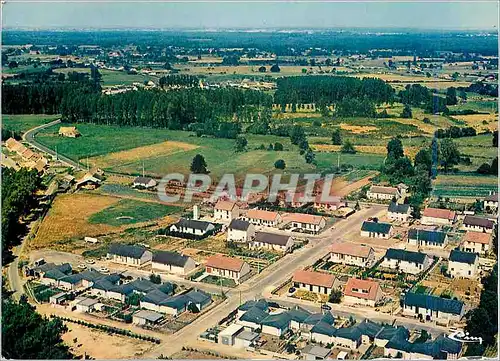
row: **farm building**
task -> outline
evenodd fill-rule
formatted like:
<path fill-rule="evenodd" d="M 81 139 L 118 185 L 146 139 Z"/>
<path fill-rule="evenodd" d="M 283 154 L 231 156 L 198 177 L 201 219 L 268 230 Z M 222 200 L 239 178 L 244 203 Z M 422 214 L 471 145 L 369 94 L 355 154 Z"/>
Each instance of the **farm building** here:
<path fill-rule="evenodd" d="M 324 217 L 314 215 L 298 213 L 290 213 L 283 217 L 283 222 L 296 230 L 301 230 L 308 233 L 316 234 L 320 232 L 325 226 L 326 222 Z"/>
<path fill-rule="evenodd" d="M 256 232 L 254 239 L 249 242 L 249 248 L 263 248 L 283 252 L 290 252 L 294 243 L 293 239 L 287 235 L 277 234 L 265 232 Z"/>
<path fill-rule="evenodd" d="M 447 245 L 448 238 L 447 234 L 444 232 L 432 230 L 418 229 L 410 229 L 408 233 L 408 242 L 409 244 L 421 247 L 428 247 L 443 248 Z"/>
<path fill-rule="evenodd" d="M 254 209 L 250 209 L 244 217 L 244 219 L 255 225 L 267 226 L 272 227 L 276 227 L 281 221 L 281 216 L 277 212 L 262 210 Z"/>
<path fill-rule="evenodd" d="M 417 274 L 424 271 L 431 265 L 432 261 L 427 254 L 419 252 L 415 252 L 399 249 L 389 248 L 384 256 L 383 260 L 380 266 L 383 267 L 400 271 L 411 274 Z"/>
<path fill-rule="evenodd" d="M 85 174 L 82 178 L 77 181 L 75 185 L 76 189 L 86 189 L 91 190 L 96 188 L 101 185 L 103 178 L 95 174 L 89 172 Z"/>
<path fill-rule="evenodd" d="M 297 270 L 294 274 L 292 280 L 295 287 L 299 289 L 322 294 L 330 294 L 333 288 L 335 280 L 335 276 L 330 274 L 313 271 L 303 270 Z"/>
<path fill-rule="evenodd" d="M 153 311 L 143 310 L 139 310 L 133 314 L 132 323 L 138 325 L 155 325 L 159 323 L 163 320 L 164 316 L 161 314 Z"/>
<path fill-rule="evenodd" d="M 207 274 L 232 279 L 237 283 L 243 282 L 249 275 L 251 271 L 250 266 L 245 262 L 239 259 L 235 258 L 228 257 L 220 255 L 215 255 L 210 257 L 207 261 L 205 265 L 206 271 Z"/>
<path fill-rule="evenodd" d="M 187 219 L 182 217 L 178 222 L 170 226 L 169 231 L 174 234 L 181 236 L 197 236 L 201 237 L 205 236 L 214 230 L 215 230 L 215 226 L 212 223 L 198 220 Z"/>
<path fill-rule="evenodd" d="M 476 216 L 466 215 L 463 221 L 462 229 L 468 231 L 481 232 L 488 233 L 492 233 L 495 225 L 495 222 L 492 220 Z"/>
<path fill-rule="evenodd" d="M 364 237 L 377 238 L 390 239 L 392 230 L 392 225 L 388 223 L 375 222 L 371 221 L 364 221 L 361 228 L 361 236 Z"/>
<path fill-rule="evenodd" d="M 389 205 L 388 209 L 388 213 L 387 215 L 390 220 L 395 221 L 406 222 L 410 219 L 411 209 L 410 205 L 406 204 L 399 204 L 395 202 L 391 202 Z"/>
<path fill-rule="evenodd" d="M 72 138 L 76 138 L 80 136 L 81 135 L 77 128 L 73 126 L 74 127 L 60 127 L 58 132 L 59 136 L 69 137 Z"/>
<path fill-rule="evenodd" d="M 492 245 L 492 237 L 489 233 L 471 232 L 466 232 L 463 238 L 462 243 L 460 247 L 463 251 L 481 254 L 485 254 L 491 249 Z"/>
<path fill-rule="evenodd" d="M 457 300 L 447 299 L 437 296 L 408 292 L 405 296 L 403 304 L 403 314 L 409 316 L 413 316 L 428 321 L 435 321 L 447 325 L 450 323 L 457 322 L 461 319 L 464 314 L 464 303 Z"/>
<path fill-rule="evenodd" d="M 344 242 L 339 243 L 335 243 L 331 246 L 329 250 L 330 254 L 329 261 L 334 263 L 338 263 L 362 267 L 370 267 L 375 261 L 375 256 L 374 249 L 369 246 L 352 243 Z"/>
<path fill-rule="evenodd" d="M 157 181 L 152 178 L 143 176 L 139 176 L 134 179 L 133 186 L 134 188 L 145 189 L 151 189 L 157 186 Z"/>
<path fill-rule="evenodd" d="M 214 208 L 214 219 L 219 220 L 226 221 L 230 221 L 239 217 L 239 207 L 236 202 L 233 201 L 219 200 L 216 204 Z"/>
<path fill-rule="evenodd" d="M 240 219 L 232 219 L 228 227 L 227 238 L 227 242 L 235 242 L 248 243 L 255 235 L 255 229 L 254 225 L 247 221 Z"/>
<path fill-rule="evenodd" d="M 483 205 L 485 210 L 495 211 L 498 210 L 499 200 L 499 194 L 497 193 L 492 193 L 484 198 Z"/>
<path fill-rule="evenodd" d="M 448 272 L 452 278 L 469 278 L 471 279 L 476 278 L 479 270 L 479 257 L 477 253 L 473 253 L 456 250 L 452 250 L 449 257 L 448 266 Z"/>
<path fill-rule="evenodd" d="M 185 275 L 193 271 L 196 267 L 196 263 L 191 257 L 179 254 L 180 253 L 165 251 L 159 251 L 154 253 L 152 257 L 152 270 L 154 271 L 167 272 L 181 275 Z"/>
<path fill-rule="evenodd" d="M 107 256 L 113 262 L 138 267 L 152 260 L 152 255 L 151 251 L 149 251 L 142 247 L 129 245 L 117 244 L 115 243 L 110 246 Z"/>
<path fill-rule="evenodd" d="M 445 209 L 431 208 L 426 208 L 422 214 L 421 223 L 424 225 L 444 225 L 451 226 L 455 222 L 456 218 L 456 213 L 453 211 Z"/>
<path fill-rule="evenodd" d="M 367 198 L 373 200 L 392 200 L 393 198 L 397 200 L 401 198 L 403 196 L 402 195 L 399 188 L 393 187 L 388 187 L 384 186 L 372 185 L 368 191 L 367 194 Z"/>
<path fill-rule="evenodd" d="M 382 291 L 378 282 L 374 281 L 357 279 L 355 278 L 350 278 L 345 285 L 343 302 L 347 304 L 360 304 L 368 306 L 373 307 L 380 301 L 383 295 Z"/>

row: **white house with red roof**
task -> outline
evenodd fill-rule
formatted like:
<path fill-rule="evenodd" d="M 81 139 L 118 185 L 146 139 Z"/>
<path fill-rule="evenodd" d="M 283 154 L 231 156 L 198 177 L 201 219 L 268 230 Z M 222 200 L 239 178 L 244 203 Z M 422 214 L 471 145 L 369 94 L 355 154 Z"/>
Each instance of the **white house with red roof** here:
<path fill-rule="evenodd" d="M 255 209 L 250 209 L 243 218 L 251 223 L 255 225 L 274 227 L 278 226 L 279 223 L 281 223 L 281 217 L 278 212 L 270 211 Z"/>
<path fill-rule="evenodd" d="M 431 208 L 426 208 L 423 213 L 421 220 L 421 224 L 426 225 L 446 225 L 451 226 L 455 222 L 456 218 L 456 213 L 453 211 L 445 209 Z"/>
<path fill-rule="evenodd" d="M 320 232 L 326 225 L 326 221 L 324 217 L 315 215 L 299 213 L 290 213 L 283 216 L 282 219 L 283 223 L 289 225 L 292 229 L 305 231 L 309 233 L 316 234 Z"/>
<path fill-rule="evenodd" d="M 361 267 L 370 267 L 375 261 L 375 254 L 374 249 L 370 246 L 346 242 L 342 242 L 340 243 L 335 243 L 330 247 L 329 260 L 330 262 L 356 266 Z"/>
<path fill-rule="evenodd" d="M 360 304 L 368 306 L 373 307 L 380 301 L 383 296 L 382 291 L 378 282 L 370 280 L 363 280 L 354 278 L 350 278 L 345 285 L 343 302 L 347 304 Z"/>
<path fill-rule="evenodd" d="M 464 235 L 460 248 L 462 251 L 474 253 L 484 254 L 488 252 L 491 248 L 492 244 L 492 238 L 491 234 L 487 233 L 483 233 L 470 231 Z"/>
<path fill-rule="evenodd" d="M 225 278 L 233 279 L 237 283 L 241 282 L 250 274 L 251 270 L 249 264 L 239 259 L 220 255 L 215 255 L 210 257 L 207 261 L 205 265 L 206 272 L 207 274 Z"/>
<path fill-rule="evenodd" d="M 331 200 L 322 200 L 322 194 L 318 194 L 315 198 L 314 204 L 314 208 L 319 210 L 326 211 L 334 211 L 347 206 L 347 202 L 346 201 L 341 199 L 341 197 L 329 197 L 333 199 Z"/>
<path fill-rule="evenodd" d="M 214 219 L 219 220 L 226 221 L 230 221 L 239 217 L 239 207 L 235 201 L 223 200 L 219 200 L 216 204 L 214 208 Z"/>
<path fill-rule="evenodd" d="M 295 287 L 299 289 L 322 294 L 330 294 L 333 288 L 335 280 L 335 276 L 331 274 L 313 271 L 305 270 L 297 270 L 294 274 L 292 280 Z"/>

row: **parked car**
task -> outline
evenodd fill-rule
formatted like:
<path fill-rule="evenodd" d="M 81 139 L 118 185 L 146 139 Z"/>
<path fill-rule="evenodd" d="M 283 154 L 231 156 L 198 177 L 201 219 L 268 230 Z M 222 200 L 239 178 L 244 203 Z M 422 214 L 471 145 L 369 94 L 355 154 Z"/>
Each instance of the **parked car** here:
<path fill-rule="evenodd" d="M 109 273 L 109 269 L 105 267 L 103 267 L 99 269 L 99 272 L 104 273 Z"/>
<path fill-rule="evenodd" d="M 89 264 L 94 264 L 95 262 L 95 260 L 93 259 L 88 259 L 84 261 Z"/>
<path fill-rule="evenodd" d="M 331 306 L 327 305 L 328 304 L 323 304 L 321 307 L 322 310 L 330 311 L 332 310 Z"/>
<path fill-rule="evenodd" d="M 292 294 L 296 291 L 296 288 L 292 287 L 291 288 L 290 287 L 288 291 L 291 295 Z"/>

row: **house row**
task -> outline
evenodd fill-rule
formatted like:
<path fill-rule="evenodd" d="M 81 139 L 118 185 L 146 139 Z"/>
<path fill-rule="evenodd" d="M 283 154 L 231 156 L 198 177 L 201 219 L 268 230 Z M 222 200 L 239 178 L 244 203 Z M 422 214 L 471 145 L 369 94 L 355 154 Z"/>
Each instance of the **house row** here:
<path fill-rule="evenodd" d="M 456 212 L 449 210 L 445 209 L 441 209 L 428 207 L 423 211 L 421 219 L 421 224 L 426 225 L 447 226 L 451 226 L 455 223 L 456 219 Z"/>
<path fill-rule="evenodd" d="M 23 165 L 31 169 L 35 169 L 40 172 L 47 166 L 48 160 L 44 157 L 28 148 L 20 142 L 12 138 L 10 138 L 5 141 L 5 147 L 11 152 L 13 152 L 20 156 L 26 163 Z"/>
<path fill-rule="evenodd" d="M 245 220 L 254 225 L 259 226 L 277 227 L 281 224 L 293 230 L 298 230 L 314 234 L 319 233 L 326 225 L 326 221 L 324 217 L 320 216 L 302 213 L 295 213 L 281 214 L 277 212 L 257 209 L 250 209 L 241 217 Z"/>
<path fill-rule="evenodd" d="M 173 296 L 158 289 L 154 289 L 146 293 L 140 302 L 140 308 L 173 316 L 177 316 L 189 309 L 190 305 L 195 306 L 199 312 L 210 305 L 212 301 L 211 296 L 207 293 L 200 290 L 191 290 L 185 293 L 179 294 Z"/>
<path fill-rule="evenodd" d="M 458 300 L 442 298 L 442 297 L 432 295 L 408 292 L 404 297 L 403 306 L 403 314 L 427 321 L 435 321 L 441 324 L 447 325 L 451 323 L 459 322 L 464 314 L 464 303 Z"/>
<path fill-rule="evenodd" d="M 420 247 L 439 248 L 443 248 L 447 245 L 448 241 L 448 237 L 446 233 L 441 231 L 415 228 L 409 230 L 408 235 L 408 244 Z"/>
<path fill-rule="evenodd" d="M 294 242 L 291 236 L 283 234 L 278 234 L 267 232 L 255 232 L 255 228 L 253 224 L 248 221 L 241 219 L 233 219 L 228 226 L 227 237 L 228 242 L 234 242 L 246 244 L 250 249 L 262 248 L 285 253 L 291 251 Z"/>
<path fill-rule="evenodd" d="M 469 215 L 466 215 L 463 221 L 461 229 L 467 231 L 487 233 L 491 234 L 495 226 L 495 221 L 486 218 Z"/>

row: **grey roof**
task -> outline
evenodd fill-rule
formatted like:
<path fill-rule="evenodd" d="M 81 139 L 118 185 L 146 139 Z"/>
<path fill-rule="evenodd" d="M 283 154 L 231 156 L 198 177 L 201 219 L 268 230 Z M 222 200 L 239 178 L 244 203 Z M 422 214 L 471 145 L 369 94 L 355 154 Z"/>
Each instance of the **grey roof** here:
<path fill-rule="evenodd" d="M 253 307 L 256 307 L 264 311 L 267 311 L 269 307 L 268 302 L 264 299 L 261 299 L 257 300 L 250 300 L 239 306 L 238 310 L 246 311 Z"/>
<path fill-rule="evenodd" d="M 252 341 L 256 340 L 259 336 L 259 334 L 255 332 L 249 331 L 243 331 L 237 335 L 236 338 L 248 341 Z"/>
<path fill-rule="evenodd" d="M 154 289 L 146 294 L 143 298 L 142 300 L 143 302 L 158 305 L 169 298 L 169 295 L 157 289 Z"/>
<path fill-rule="evenodd" d="M 298 306 L 297 306 L 287 312 L 291 316 L 291 320 L 296 321 L 300 323 L 304 322 L 311 314 L 310 312 Z"/>
<path fill-rule="evenodd" d="M 391 202 L 389 205 L 388 210 L 390 212 L 402 214 L 407 214 L 410 208 L 410 205 L 408 204 L 399 204 L 395 202 Z"/>
<path fill-rule="evenodd" d="M 265 232 L 257 232 L 255 235 L 255 240 L 259 242 L 278 245 L 285 246 L 290 238 L 290 236 Z"/>
<path fill-rule="evenodd" d="M 466 215 L 463 221 L 463 224 L 466 225 L 476 226 L 483 227 L 489 229 L 493 229 L 495 223 L 492 220 L 480 217 Z"/>
<path fill-rule="evenodd" d="M 184 267 L 185 263 L 186 264 L 190 257 L 182 255 L 176 252 L 162 251 L 158 251 L 153 254 L 152 258 L 152 262 L 160 263 L 162 264 L 175 266 L 180 267 Z"/>
<path fill-rule="evenodd" d="M 177 226 L 182 227 L 196 229 L 204 231 L 208 230 L 207 229 L 211 224 L 210 222 L 181 218 L 176 224 Z"/>
<path fill-rule="evenodd" d="M 136 259 L 140 259 L 146 250 L 144 247 L 130 245 L 118 244 L 111 244 L 108 253 L 117 255 L 125 257 L 128 257 Z"/>
<path fill-rule="evenodd" d="M 207 293 L 200 290 L 192 290 L 188 292 L 184 295 L 187 297 L 188 301 L 196 304 L 200 304 L 203 305 L 210 302 L 211 300 L 211 296 Z"/>
<path fill-rule="evenodd" d="M 415 306 L 433 310 L 457 315 L 461 315 L 464 305 L 462 301 L 447 299 L 435 296 L 424 294 L 419 294 L 410 292 L 405 295 L 404 304 L 408 306 Z"/>
<path fill-rule="evenodd" d="M 259 324 L 269 315 L 267 312 L 257 307 L 252 307 L 243 314 L 240 318 L 241 321 L 244 321 Z"/>
<path fill-rule="evenodd" d="M 95 299 L 91 298 L 84 298 L 82 301 L 78 302 L 78 305 L 88 306 L 92 306 L 98 303 L 99 302 Z"/>
<path fill-rule="evenodd" d="M 134 288 L 129 283 L 127 284 L 123 284 L 116 287 L 112 289 L 112 291 L 125 295 L 129 295 L 133 293 L 134 292 Z"/>
<path fill-rule="evenodd" d="M 46 263 L 44 264 L 34 268 L 36 270 L 40 272 L 46 272 L 50 270 L 57 270 L 62 273 L 67 274 L 72 271 L 72 267 L 69 263 L 65 263 L 58 265 L 57 265 L 53 263 Z"/>
<path fill-rule="evenodd" d="M 412 344 L 411 349 L 412 352 L 423 354 L 431 356 L 435 359 L 447 359 L 447 353 L 456 354 L 460 354 L 462 347 L 462 343 L 458 341 L 453 340 L 443 335 L 439 335 L 435 340 L 423 343 Z"/>
<path fill-rule="evenodd" d="M 163 315 L 159 313 L 147 310 L 140 310 L 133 314 L 133 317 L 138 317 L 152 322 L 156 322 L 162 319 L 163 317 Z"/>
<path fill-rule="evenodd" d="M 54 268 L 55 269 L 51 269 L 45 272 L 44 277 L 44 278 L 58 280 L 62 279 L 68 276 L 66 274 L 62 272 L 58 269 Z"/>
<path fill-rule="evenodd" d="M 157 290 L 159 290 L 164 293 L 169 295 L 174 293 L 174 286 L 173 284 L 169 282 L 166 282 L 155 286 Z"/>
<path fill-rule="evenodd" d="M 271 314 L 266 317 L 261 323 L 264 325 L 272 327 L 283 330 L 289 327 L 289 326 L 291 319 L 287 312 L 281 312 L 283 313 L 275 314 Z"/>
<path fill-rule="evenodd" d="M 375 323 L 367 319 L 364 320 L 364 321 L 356 325 L 356 327 L 360 332 L 363 335 L 365 335 L 371 338 L 375 338 L 375 337 L 383 328 L 382 324 Z"/>
<path fill-rule="evenodd" d="M 329 336 L 335 336 L 337 332 L 337 329 L 331 325 L 325 322 L 321 321 L 320 321 L 313 326 L 310 332 L 312 333 L 316 333 Z"/>
<path fill-rule="evenodd" d="M 311 314 L 308 318 L 304 320 L 304 323 L 311 325 L 313 325 L 319 322 L 324 322 L 328 324 L 333 325 L 335 321 L 335 319 L 333 315 L 329 312 L 324 312 L 326 313 L 319 313 Z"/>
<path fill-rule="evenodd" d="M 384 257 L 390 259 L 395 259 L 397 260 L 410 262 L 412 263 L 423 264 L 425 259 L 427 256 L 425 253 L 409 251 L 398 249 L 388 248 Z"/>
<path fill-rule="evenodd" d="M 112 283 L 117 283 L 120 279 L 120 275 L 116 273 L 111 274 L 107 275 L 106 275 L 102 278 Z"/>
<path fill-rule="evenodd" d="M 331 349 L 326 348 L 316 345 L 311 345 L 313 344 L 309 345 L 308 345 L 303 349 L 301 351 L 302 354 L 306 354 L 325 359 L 331 352 Z"/>
<path fill-rule="evenodd" d="M 348 339 L 353 341 L 357 341 L 361 338 L 362 334 L 358 328 L 357 325 L 356 326 L 346 327 L 341 328 L 337 329 L 335 336 L 336 337 Z"/>
<path fill-rule="evenodd" d="M 229 227 L 229 229 L 233 229 L 243 231 L 247 231 L 250 225 L 251 224 L 247 221 L 239 219 L 234 219 L 230 222 Z"/>
<path fill-rule="evenodd" d="M 410 334 L 409 330 L 402 326 L 394 327 L 389 325 L 385 325 L 382 329 L 376 336 L 377 339 L 390 340 L 394 337 L 396 336 L 400 338 L 401 339 L 408 339 Z"/>
<path fill-rule="evenodd" d="M 138 292 L 146 293 L 151 290 L 158 287 L 157 286 L 157 285 L 150 281 L 145 279 L 138 278 L 127 284 L 130 287 L 135 291 Z"/>
<path fill-rule="evenodd" d="M 95 282 L 95 281 L 104 277 L 105 277 L 105 275 L 101 273 L 94 270 L 87 270 L 83 271 L 78 274 L 82 277 L 80 278 L 90 282 Z"/>
<path fill-rule="evenodd" d="M 386 348 L 394 349 L 407 352 L 411 352 L 412 350 L 412 343 L 410 343 L 405 335 L 401 332 L 396 332 L 398 333 L 394 333 L 393 337 L 389 339 L 388 343 L 385 345 L 385 349 Z"/>
<path fill-rule="evenodd" d="M 112 291 L 119 292 L 121 293 L 118 286 L 117 286 L 112 282 L 104 278 L 102 279 L 96 280 L 92 286 L 92 288 L 106 291 Z"/>
<path fill-rule="evenodd" d="M 392 226 L 391 224 L 385 223 L 368 221 L 364 221 L 361 228 L 362 231 L 380 233 L 384 234 L 388 234 L 389 233 Z"/>
<path fill-rule="evenodd" d="M 434 243 L 443 244 L 446 238 L 446 232 L 428 230 L 418 229 L 410 229 L 409 233 L 408 234 L 408 238 L 413 240 L 414 239 L 418 241 L 424 241 L 428 243 Z"/>
<path fill-rule="evenodd" d="M 456 249 L 451 251 L 449 259 L 451 261 L 461 263 L 474 264 L 478 258 L 478 254 L 476 253 L 464 252 Z"/>
<path fill-rule="evenodd" d="M 143 184 L 148 184 L 152 179 L 153 178 L 140 176 L 134 179 L 134 183 Z"/>
<path fill-rule="evenodd" d="M 186 296 L 182 294 L 180 295 L 173 296 L 165 300 L 160 303 L 161 305 L 176 309 L 176 310 L 180 310 L 186 307 L 188 300 Z"/>
<path fill-rule="evenodd" d="M 77 274 L 73 274 L 65 277 L 59 280 L 61 282 L 66 282 L 72 284 L 78 284 L 83 278 L 80 273 Z"/>

